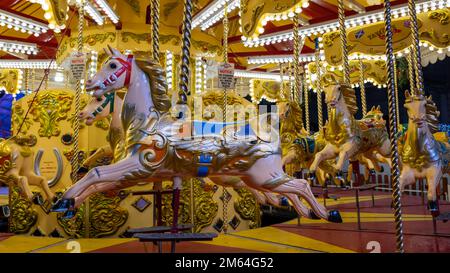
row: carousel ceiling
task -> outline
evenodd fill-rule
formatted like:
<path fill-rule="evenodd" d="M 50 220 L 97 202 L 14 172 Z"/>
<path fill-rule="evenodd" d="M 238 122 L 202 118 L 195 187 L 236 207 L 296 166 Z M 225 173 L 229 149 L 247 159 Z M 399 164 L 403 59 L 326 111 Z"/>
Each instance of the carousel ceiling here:
<path fill-rule="evenodd" d="M 305 41 L 302 53 L 306 55 L 313 52 L 314 44 L 314 32 L 313 27 L 321 25 L 325 22 L 337 20 L 337 0 L 302 0 L 296 2 L 283 0 L 269 1 L 229 0 L 228 4 L 230 28 L 229 35 L 229 53 L 230 61 L 235 63 L 238 67 L 250 70 L 276 70 L 278 66 L 271 64 L 254 62 L 254 60 L 263 56 L 278 58 L 292 54 L 293 43 L 288 36 L 277 38 L 277 34 L 293 32 L 291 19 L 293 12 L 301 10 L 301 26 L 312 30 L 310 36 Z M 72 17 L 76 10 L 74 5 L 66 5 L 72 1 L 52 0 L 1 0 L 0 5 L 0 46 L 2 59 L 47 59 L 55 57 L 58 44 L 61 35 L 76 36 L 76 19 L 66 23 L 64 19 Z M 115 0 L 90 0 L 86 10 L 87 24 L 100 30 L 112 24 L 116 29 L 121 29 L 125 25 L 150 23 L 148 18 L 149 0 L 144 1 L 132 0 L 121 1 Z M 193 36 L 209 35 L 211 44 L 220 45 L 222 39 L 223 0 L 194 0 Z M 160 0 L 161 34 L 179 35 L 183 16 L 183 1 L 173 0 Z M 351 16 L 381 10 L 380 1 L 376 0 L 347 0 L 346 5 L 346 15 Z M 258 35 L 259 40 L 273 36 L 275 38 L 262 44 L 253 42 Z M 248 10 L 261 10 L 256 17 L 249 18 Z M 394 6 L 407 3 L 405 0 L 392 1 Z M 279 15 L 273 16 L 266 15 L 274 10 L 280 10 Z M 242 28 L 249 37 L 243 39 Z M 63 30 L 64 24 L 69 25 Z"/>

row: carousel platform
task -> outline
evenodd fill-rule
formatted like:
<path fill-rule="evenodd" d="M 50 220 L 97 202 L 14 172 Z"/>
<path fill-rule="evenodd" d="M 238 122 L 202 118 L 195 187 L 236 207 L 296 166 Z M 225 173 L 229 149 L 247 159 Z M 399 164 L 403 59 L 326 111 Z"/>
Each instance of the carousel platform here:
<path fill-rule="evenodd" d="M 389 192 L 377 192 L 375 196 L 375 206 L 373 207 L 371 193 L 365 193 L 360 197 L 361 217 L 361 231 L 357 226 L 357 216 L 353 193 L 340 191 L 338 200 L 327 200 L 327 207 L 332 208 L 338 208 L 341 212 L 344 224 L 336 224 L 323 221 L 316 221 L 302 218 L 299 226 L 297 219 L 284 223 L 266 227 L 221 235 L 211 241 L 199 242 L 181 242 L 177 244 L 176 252 L 189 253 L 189 252 L 216 253 L 223 252 L 227 253 L 248 252 L 315 253 L 357 252 L 364 253 L 371 252 L 373 244 L 379 244 L 381 252 L 395 252 L 395 240 L 394 221 L 390 206 L 391 197 Z M 22 236 L 10 234 L 0 234 L 0 252 L 39 253 L 63 253 L 70 252 L 69 242 L 76 241 L 80 244 L 80 252 L 111 253 L 133 253 L 158 252 L 158 247 L 152 243 L 142 243 L 135 239 L 70 239 Z M 420 196 L 402 196 L 403 215 L 406 252 L 450 252 L 450 223 L 437 222 L 437 233 L 434 235 L 432 218 Z M 450 203 L 441 202 L 441 212 L 450 212 Z M 163 243 L 163 252 L 170 252 L 170 243 Z"/>

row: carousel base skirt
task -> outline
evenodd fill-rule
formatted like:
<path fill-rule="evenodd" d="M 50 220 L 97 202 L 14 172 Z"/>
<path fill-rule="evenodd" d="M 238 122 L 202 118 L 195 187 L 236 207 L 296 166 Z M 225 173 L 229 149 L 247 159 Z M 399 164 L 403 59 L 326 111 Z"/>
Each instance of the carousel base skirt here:
<path fill-rule="evenodd" d="M 270 252 L 291 253 L 352 252 L 368 253 L 372 251 L 395 252 L 395 230 L 394 219 L 390 205 L 391 201 L 391 196 L 389 192 L 377 192 L 375 196 L 375 206 L 372 206 L 372 199 L 369 191 L 360 195 L 361 219 L 361 230 L 358 229 L 354 192 L 350 191 L 332 191 L 341 197 L 337 200 L 327 200 L 327 208 L 332 209 L 339 209 L 344 223 L 332 223 L 321 220 L 311 220 L 302 218 L 299 226 L 297 218 L 285 223 L 256 229 L 220 235 L 212 241 L 200 242 L 181 242 L 177 244 L 176 251 L 184 253 L 197 252 L 207 253 Z M 142 243 L 135 239 L 108 238 L 94 239 L 75 239 L 22 236 L 23 235 L 0 234 L 0 253 L 10 252 L 21 253 L 31 252 L 36 253 L 44 252 L 49 253 L 66 253 L 72 251 L 68 245 L 73 241 L 79 242 L 79 252 L 114 253 L 135 253 L 158 252 L 158 246 L 151 243 Z M 402 196 L 403 209 L 404 242 L 405 252 L 450 252 L 450 222 L 437 221 L 437 233 L 434 235 L 432 218 L 427 209 L 427 202 L 422 202 L 421 196 Z M 442 212 L 450 212 L 450 203 L 441 201 L 440 208 Z M 170 242 L 163 243 L 163 252 L 170 252 Z"/>

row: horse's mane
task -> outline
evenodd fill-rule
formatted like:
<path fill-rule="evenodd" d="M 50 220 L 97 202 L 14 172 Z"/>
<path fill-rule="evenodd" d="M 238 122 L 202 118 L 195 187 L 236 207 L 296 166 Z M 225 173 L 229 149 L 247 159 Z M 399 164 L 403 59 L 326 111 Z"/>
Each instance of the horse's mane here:
<path fill-rule="evenodd" d="M 439 122 L 438 118 L 440 114 L 435 103 L 432 99 L 431 95 L 427 97 L 422 95 L 412 94 L 410 94 L 408 90 L 405 93 L 406 98 L 405 102 L 407 103 L 412 101 L 415 100 L 426 100 L 425 108 L 426 110 L 426 120 L 428 124 L 431 133 L 433 134 L 439 131 Z"/>
<path fill-rule="evenodd" d="M 353 116 L 358 110 L 358 108 L 356 98 L 355 91 L 350 85 L 344 84 L 340 84 L 341 91 L 345 101 L 346 105 L 347 105 L 350 112 Z"/>
<path fill-rule="evenodd" d="M 161 65 L 150 58 L 144 56 L 136 57 L 136 63 L 141 70 L 149 76 L 151 97 L 155 107 L 159 112 L 164 113 L 168 112 L 171 107 L 171 100 L 168 95 L 168 89 L 166 79 L 165 72 Z"/>
<path fill-rule="evenodd" d="M 431 96 L 426 97 L 426 117 L 429 127 L 430 130 L 432 134 L 438 132 L 439 128 L 439 122 L 438 118 L 440 114 L 440 113 L 437 109 L 437 107 Z"/>

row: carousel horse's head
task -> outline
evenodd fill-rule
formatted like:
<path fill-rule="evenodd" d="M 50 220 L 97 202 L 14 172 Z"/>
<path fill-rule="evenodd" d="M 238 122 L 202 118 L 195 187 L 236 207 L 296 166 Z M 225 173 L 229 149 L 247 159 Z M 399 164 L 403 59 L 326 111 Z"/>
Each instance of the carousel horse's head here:
<path fill-rule="evenodd" d="M 113 112 L 114 112 L 114 94 L 113 93 L 98 97 L 93 97 L 90 101 L 79 114 L 79 120 L 85 120 L 85 124 L 89 126 L 93 124 L 94 122 L 105 118 Z"/>
<path fill-rule="evenodd" d="M 415 124 L 420 128 L 426 125 L 427 119 L 427 115 L 426 106 L 427 102 L 426 98 L 422 95 L 411 94 L 407 89 L 405 92 L 405 102 L 404 106 L 407 110 L 408 117 L 410 121 L 411 121 Z"/>
<path fill-rule="evenodd" d="M 86 91 L 94 91 L 93 95 L 98 98 L 100 98 L 107 93 L 120 89 L 124 87 L 127 87 L 130 82 L 132 70 L 135 64 L 133 55 L 125 55 L 121 54 L 118 50 L 113 48 L 108 45 L 108 48 L 104 49 L 106 53 L 109 57 L 102 66 L 100 70 L 90 79 L 86 83 Z"/>
<path fill-rule="evenodd" d="M 325 100 L 326 104 L 332 108 L 336 108 L 340 101 L 345 101 L 344 102 L 349 109 L 352 114 L 356 113 L 358 108 L 357 108 L 355 92 L 351 86 L 347 84 L 338 83 L 334 83 L 324 88 L 325 96 Z"/>

